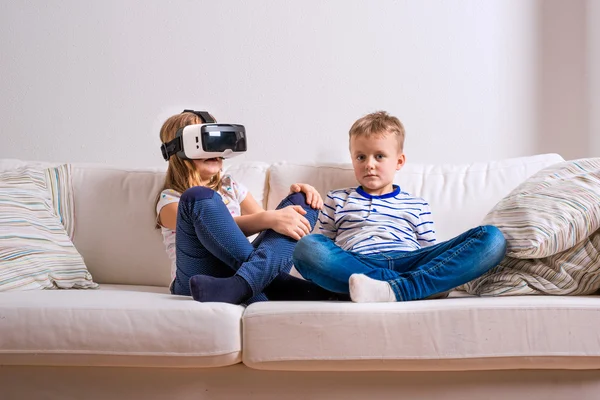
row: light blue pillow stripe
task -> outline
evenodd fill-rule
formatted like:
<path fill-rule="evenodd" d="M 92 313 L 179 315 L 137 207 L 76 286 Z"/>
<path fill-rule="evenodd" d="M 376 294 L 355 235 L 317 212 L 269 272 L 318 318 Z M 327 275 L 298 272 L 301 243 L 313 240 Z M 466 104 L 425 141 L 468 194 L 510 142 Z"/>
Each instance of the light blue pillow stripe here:
<path fill-rule="evenodd" d="M 595 293 L 600 289 L 600 157 L 559 163 L 542 170 L 520 185 L 496 206 L 486 217 L 483 223 L 497 225 L 507 240 L 508 255 L 498 266 L 479 278 L 460 287 L 471 294 L 483 296 L 545 294 L 556 295 L 583 295 Z"/>
<path fill-rule="evenodd" d="M 75 248 L 71 240 L 73 233 L 73 200 L 70 165 L 62 165 L 57 167 L 45 169 L 26 167 L 0 173 L 0 291 L 66 288 L 94 288 L 98 286 L 87 269 L 81 256 Z"/>

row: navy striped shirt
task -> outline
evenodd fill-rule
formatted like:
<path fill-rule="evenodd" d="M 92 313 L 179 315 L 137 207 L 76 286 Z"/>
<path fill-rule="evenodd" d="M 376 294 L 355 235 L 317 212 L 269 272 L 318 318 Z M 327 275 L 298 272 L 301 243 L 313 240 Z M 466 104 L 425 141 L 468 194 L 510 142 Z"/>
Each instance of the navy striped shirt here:
<path fill-rule="evenodd" d="M 367 193 L 360 187 L 336 190 L 329 192 L 324 202 L 323 208 L 319 215 L 316 232 L 329 237 L 334 240 L 336 244 L 345 250 L 365 254 L 392 251 L 413 251 L 434 244 L 436 240 L 435 231 L 429 204 L 422 199 L 401 191 L 399 186 L 394 185 L 394 191 L 380 196 L 374 196 Z"/>

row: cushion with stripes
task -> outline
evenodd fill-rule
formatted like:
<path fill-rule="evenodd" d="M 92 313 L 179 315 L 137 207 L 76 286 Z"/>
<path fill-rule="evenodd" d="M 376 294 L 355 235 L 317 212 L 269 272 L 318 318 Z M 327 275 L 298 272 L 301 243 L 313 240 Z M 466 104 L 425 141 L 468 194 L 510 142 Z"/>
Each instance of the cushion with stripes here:
<path fill-rule="evenodd" d="M 69 164 L 51 168 L 24 167 L 0 173 L 0 291 L 45 289 L 94 288 L 98 286 L 92 279 L 81 256 L 75 248 L 71 240 L 74 226 L 73 195 L 71 184 L 71 173 Z"/>
<path fill-rule="evenodd" d="M 506 257 L 499 265 L 480 277 L 463 285 L 461 289 L 473 295 L 486 296 L 529 295 L 541 294 L 556 295 L 587 295 L 596 293 L 600 287 L 600 229 L 572 248 L 549 257 L 532 259 L 521 259 Z"/>
<path fill-rule="evenodd" d="M 589 158 L 558 163 L 539 171 L 516 188 L 493 208 L 484 219 L 483 223 L 497 226 L 503 233 L 507 241 L 507 256 L 518 259 L 532 259 L 549 257 L 575 247 L 600 228 L 600 158 Z"/>

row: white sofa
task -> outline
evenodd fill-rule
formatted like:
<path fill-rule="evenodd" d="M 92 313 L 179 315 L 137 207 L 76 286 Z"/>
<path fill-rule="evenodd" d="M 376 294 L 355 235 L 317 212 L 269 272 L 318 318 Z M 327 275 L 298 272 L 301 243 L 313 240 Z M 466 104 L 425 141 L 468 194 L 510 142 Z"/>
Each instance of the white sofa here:
<path fill-rule="evenodd" d="M 154 203 L 163 180 L 162 169 L 127 169 L 74 163 L 75 229 L 74 243 L 101 289 L 12 292 L 0 293 L 0 399 L 134 398 L 155 399 L 305 398 L 450 399 L 562 398 L 598 399 L 600 389 L 600 299 L 596 297 L 552 297 L 548 296 L 477 298 L 454 292 L 449 299 L 387 304 L 359 304 L 340 302 L 264 302 L 245 307 L 218 303 L 200 303 L 168 293 L 169 265 L 158 230 L 154 230 Z M 528 177 L 544 167 L 563 160 L 559 155 L 550 154 L 468 165 L 407 165 L 396 177 L 403 189 L 426 198 L 431 203 L 439 239 L 445 240 L 479 223 L 492 206 Z M 290 184 L 297 181 L 312 183 L 324 195 L 328 189 L 355 185 L 350 165 L 306 165 L 246 163 L 227 169 L 270 209 L 286 195 Z M 18 160 L 0 160 L 0 171 L 28 164 Z"/>

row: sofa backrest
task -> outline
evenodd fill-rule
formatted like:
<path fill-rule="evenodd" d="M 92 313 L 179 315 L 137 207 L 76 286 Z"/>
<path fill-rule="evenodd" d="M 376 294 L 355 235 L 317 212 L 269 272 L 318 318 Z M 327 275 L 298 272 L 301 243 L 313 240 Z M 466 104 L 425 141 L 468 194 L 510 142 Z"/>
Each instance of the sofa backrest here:
<path fill-rule="evenodd" d="M 73 241 L 96 282 L 157 286 L 168 286 L 170 278 L 170 263 L 166 255 L 160 231 L 155 228 L 155 201 L 164 179 L 164 170 L 155 168 L 131 169 L 82 164 L 72 164 L 74 198 L 75 228 Z M 408 164 L 396 175 L 396 181 L 405 191 L 424 197 L 431 204 L 439 239 L 444 240 L 480 223 L 487 212 L 504 196 L 525 179 L 544 167 L 564 160 L 555 153 L 493 162 L 464 165 L 440 165 Z M 351 165 L 296 165 L 285 163 L 269 164 L 257 162 L 249 162 L 226 168 L 226 171 L 248 187 L 253 196 L 268 209 L 273 209 L 288 193 L 290 185 L 295 182 L 307 182 L 316 187 L 323 196 L 331 189 L 356 186 Z M 43 168 L 57 163 L 37 163 L 15 160 L 0 160 L 0 171 L 33 164 Z"/>
<path fill-rule="evenodd" d="M 170 282 L 170 262 L 166 254 L 159 228 L 155 229 L 156 219 L 155 208 L 157 196 L 164 182 L 164 171 L 159 169 L 129 169 L 90 165 L 74 164 L 72 168 L 75 210 L 75 230 L 73 242 L 83 258 L 95 281 L 99 283 L 112 283 L 157 286 L 168 286 Z M 252 162 L 229 168 L 226 171 L 245 184 L 257 200 L 262 203 L 268 165 L 264 163 Z"/>
<path fill-rule="evenodd" d="M 422 197 L 428 201 L 431 207 L 438 240 L 447 240 L 470 228 L 479 225 L 489 210 L 513 189 L 526 179 L 544 167 L 563 161 L 562 157 L 556 154 L 545 154 L 490 162 L 459 165 L 433 165 L 408 163 L 396 174 L 395 181 L 403 191 Z M 351 164 L 335 165 L 297 165 L 285 163 L 278 163 L 270 167 L 267 209 L 274 209 L 283 197 L 287 195 L 290 185 L 295 182 L 306 182 L 312 184 L 324 198 L 329 190 L 357 186 Z"/>

